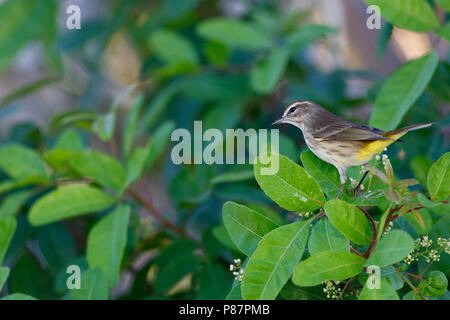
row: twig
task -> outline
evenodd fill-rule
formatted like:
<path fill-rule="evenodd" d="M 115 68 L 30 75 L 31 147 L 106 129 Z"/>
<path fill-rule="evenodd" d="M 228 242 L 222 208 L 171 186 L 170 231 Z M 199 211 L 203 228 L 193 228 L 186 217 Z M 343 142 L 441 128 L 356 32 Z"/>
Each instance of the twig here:
<path fill-rule="evenodd" d="M 367 258 L 365 259 L 369 258 L 369 257 L 377 243 L 377 228 L 375 223 L 373 219 L 370 215 L 366 210 L 359 206 L 358 207 L 366 216 L 370 221 L 372 225 L 373 231 L 373 236 L 372 241 L 368 249 L 362 257 Z M 354 276 L 354 277 L 347 281 L 347 282 L 344 287 L 340 296 L 340 298 L 342 298 L 344 294 L 349 288 L 351 284 L 357 276 Z M 361 254 L 351 247 L 350 247 L 352 251 L 361 256 Z"/>
<path fill-rule="evenodd" d="M 417 275 L 407 272 L 405 272 L 407 275 L 417 280 L 419 280 L 423 277 L 421 275 Z"/>
<path fill-rule="evenodd" d="M 154 216 L 162 225 L 162 226 L 172 230 L 181 236 L 187 238 L 191 240 L 197 241 L 187 233 L 185 229 L 181 227 L 176 225 L 170 221 L 164 218 L 162 214 L 154 207 L 152 203 L 139 194 L 139 192 L 131 188 L 128 191 L 133 198 L 146 208 L 148 212 Z"/>
<path fill-rule="evenodd" d="M 423 296 L 417 288 L 401 273 L 398 269 L 393 266 L 392 266 L 395 270 L 401 277 L 411 288 L 414 292 L 418 294 L 422 299 L 427 300 L 428 300 L 427 298 Z"/>
<path fill-rule="evenodd" d="M 416 211 L 427 207 L 423 206 L 418 206 L 418 207 L 409 210 L 404 214 L 410 213 L 408 212 Z M 398 218 L 400 216 L 397 214 L 391 217 L 393 218 L 389 221 L 386 218 L 387 223 L 385 225 L 391 221 L 392 221 Z M 402 207 L 396 207 L 396 208 L 391 211 L 393 212 L 390 212 L 390 216 L 393 213 L 397 212 Z M 447 204 L 450 202 L 448 201 L 439 201 L 443 204 Z"/>
<path fill-rule="evenodd" d="M 353 277 L 349 280 L 348 280 L 343 289 L 338 299 L 343 299 L 344 294 L 349 288 L 352 283 L 357 277 L 357 275 L 356 275 Z"/>
<path fill-rule="evenodd" d="M 364 256 L 355 249 L 351 246 L 350 245 L 350 249 L 351 251 L 359 256 L 363 257 Z"/>

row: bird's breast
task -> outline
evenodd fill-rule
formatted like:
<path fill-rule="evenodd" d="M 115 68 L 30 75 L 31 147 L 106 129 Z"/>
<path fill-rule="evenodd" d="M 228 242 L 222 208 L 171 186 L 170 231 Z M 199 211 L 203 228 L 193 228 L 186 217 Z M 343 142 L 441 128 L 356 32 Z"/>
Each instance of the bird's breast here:
<path fill-rule="evenodd" d="M 347 167 L 359 165 L 365 163 L 365 158 L 362 163 L 358 156 L 358 151 L 363 147 L 363 143 L 360 141 L 349 141 L 327 140 L 321 140 L 315 139 L 311 137 L 305 137 L 305 141 L 311 151 L 318 157 L 324 161 L 329 163 L 337 167 Z"/>

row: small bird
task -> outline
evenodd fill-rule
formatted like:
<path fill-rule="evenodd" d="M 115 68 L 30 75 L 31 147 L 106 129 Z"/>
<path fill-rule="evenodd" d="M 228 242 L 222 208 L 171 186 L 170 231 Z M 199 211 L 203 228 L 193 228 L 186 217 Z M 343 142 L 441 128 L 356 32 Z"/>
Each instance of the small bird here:
<path fill-rule="evenodd" d="M 291 124 L 299 128 L 302 132 L 306 143 L 310 150 L 317 156 L 324 161 L 329 163 L 336 167 L 340 175 L 341 186 L 337 195 L 336 200 L 340 196 L 347 181 L 346 168 L 365 164 L 375 155 L 379 153 L 391 144 L 410 131 L 428 127 L 433 123 L 411 125 L 406 127 L 390 131 L 385 131 L 364 125 L 357 124 L 339 117 L 323 108 L 319 105 L 309 101 L 299 100 L 290 104 L 286 109 L 282 117 L 271 125 L 286 123 Z M 366 171 L 355 190 L 358 189 L 368 172 Z"/>

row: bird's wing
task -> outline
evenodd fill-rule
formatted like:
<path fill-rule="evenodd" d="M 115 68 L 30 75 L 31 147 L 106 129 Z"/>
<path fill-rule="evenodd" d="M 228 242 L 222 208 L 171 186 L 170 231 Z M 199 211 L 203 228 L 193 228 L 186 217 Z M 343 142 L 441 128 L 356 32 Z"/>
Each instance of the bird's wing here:
<path fill-rule="evenodd" d="M 311 133 L 315 139 L 328 140 L 343 140 L 347 141 L 352 140 L 368 141 L 379 140 L 394 140 L 383 136 L 379 133 L 384 132 L 378 129 L 362 125 L 355 125 L 351 126 L 347 125 L 331 125 L 325 126 Z"/>

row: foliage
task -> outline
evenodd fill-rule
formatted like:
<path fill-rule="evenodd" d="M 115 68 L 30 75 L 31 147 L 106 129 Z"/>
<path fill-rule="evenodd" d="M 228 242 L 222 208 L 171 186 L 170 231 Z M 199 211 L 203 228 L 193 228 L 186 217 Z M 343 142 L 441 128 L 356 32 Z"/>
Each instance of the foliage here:
<path fill-rule="evenodd" d="M 90 80 L 77 108 L 54 115 L 45 131 L 29 123 L 15 126 L 0 145 L 0 298 L 10 299 L 448 299 L 449 243 L 450 154 L 443 129 L 450 119 L 441 107 L 450 101 L 448 57 L 439 57 L 436 49 L 400 67 L 387 77 L 349 70 L 325 72 L 311 63 L 307 48 L 341 32 L 325 25 L 307 23 L 308 12 L 283 13 L 271 1 L 259 1 L 238 19 L 221 16 L 218 1 L 114 1 L 105 18 L 87 22 L 79 32 L 58 32 L 56 16 L 60 3 L 54 0 L 34 1 L 31 9 L 23 0 L 5 0 L 0 6 L 0 72 L 5 74 L 19 51 L 32 41 L 40 43 L 47 69 L 63 80 L 64 56 L 71 56 L 90 71 Z M 279 162 L 279 170 L 270 176 L 262 173 L 269 165 L 266 154 L 259 155 L 253 165 L 191 164 L 175 165 L 170 159 L 171 134 L 175 128 L 185 128 L 194 134 L 193 120 L 203 120 L 203 129 L 214 128 L 225 134 L 227 128 L 266 128 L 281 114 L 286 102 L 299 98 L 313 100 L 340 115 L 387 130 L 413 123 L 439 121 L 432 128 L 412 133 L 405 137 L 406 143 L 392 145 L 383 158 L 370 161 L 369 174 L 357 196 L 348 190 L 336 200 L 340 184 L 337 170 L 300 145 L 299 131 L 282 131 L 279 154 L 271 152 Z M 437 18 L 434 7 L 424 0 L 366 0 L 367 4 L 379 5 L 386 22 L 376 54 L 382 56 L 392 34 L 392 26 L 419 32 L 430 32 L 448 42 L 448 26 Z M 106 105 L 99 92 L 107 79 L 101 68 L 114 39 L 124 38 L 139 60 L 139 82 L 128 83 L 121 96 Z M 18 98 L 55 83 L 46 78 L 11 93 L 0 104 L 0 109 L 10 110 Z M 348 78 L 370 80 L 372 87 L 357 99 L 347 94 Z M 80 266 L 82 288 L 71 290 L 66 285 L 68 265 Z M 369 289 L 367 268 L 373 264 L 381 268 L 380 289 Z M 371 119 L 357 119 L 355 110 L 369 103 L 374 105 Z M 132 274 L 130 288 L 119 293 L 123 274 Z M 360 168 L 349 168 L 347 173 L 353 182 L 361 177 Z M 447 10 L 446 1 L 430 1 Z"/>

